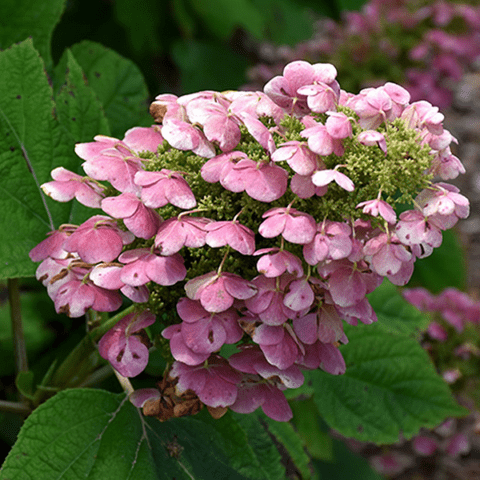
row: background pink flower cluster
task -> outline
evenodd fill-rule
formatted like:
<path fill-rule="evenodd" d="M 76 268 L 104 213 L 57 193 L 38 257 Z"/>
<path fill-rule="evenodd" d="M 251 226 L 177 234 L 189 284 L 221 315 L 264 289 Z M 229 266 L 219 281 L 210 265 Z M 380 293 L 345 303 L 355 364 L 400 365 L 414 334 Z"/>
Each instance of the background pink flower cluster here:
<path fill-rule="evenodd" d="M 318 22 L 317 31 L 313 39 L 299 44 L 294 47 L 262 45 L 259 49 L 259 56 L 263 62 L 252 68 L 249 73 L 252 82 L 247 88 L 263 84 L 280 72 L 286 63 L 300 59 L 311 61 L 328 61 L 334 63 L 339 71 L 339 76 L 347 89 L 356 90 L 367 85 L 376 85 L 388 79 L 401 83 L 411 94 L 413 100 L 425 99 L 442 108 L 450 106 L 452 102 L 453 88 L 480 54 L 480 7 L 471 4 L 442 0 L 411 1 L 407 0 L 396 0 L 392 2 L 383 2 L 379 0 L 369 0 L 359 12 L 345 12 L 340 22 L 327 19 Z"/>
<path fill-rule="evenodd" d="M 82 205 L 103 210 L 80 225 L 63 225 L 29 253 L 33 261 L 41 261 L 36 277 L 45 284 L 58 312 L 80 317 L 89 309 L 114 312 L 122 305 L 122 294 L 140 307 L 126 316 L 100 340 L 99 351 L 123 376 L 138 376 L 148 363 L 148 343 L 143 330 L 155 322 L 151 294 L 156 285 L 167 288 L 177 311 L 166 312 L 171 321 L 161 334 L 169 341 L 174 363 L 168 375 L 177 379 L 178 395 L 191 389 L 204 404 L 248 414 L 260 406 L 269 417 L 284 421 L 292 416 L 283 391 L 303 384 L 302 370 L 320 368 L 332 374 L 342 374 L 346 367 L 338 345 L 348 342 L 342 322 L 370 324 L 377 318 L 366 297 L 386 278 L 398 285 L 407 284 L 417 259 L 428 255 L 443 241 L 441 232 L 468 215 L 469 203 L 456 188 L 444 182 L 430 183 L 433 174 L 449 180 L 464 172 L 462 164 L 449 150 L 453 138 L 442 126 L 443 115 L 427 101 L 412 102 L 406 89 L 391 83 L 353 95 L 340 89 L 332 64 L 291 63 L 260 92 L 201 92 L 185 96 L 159 95 L 151 108 L 159 125 L 128 130 L 123 140 L 100 136 L 75 148 L 87 177 L 59 168 L 52 172 L 53 181 L 42 185 L 45 192 L 58 202 L 76 198 Z M 403 148 L 405 164 L 400 163 L 397 177 L 419 171 L 421 185 L 427 185 L 416 197 L 413 209 L 396 215 L 389 186 L 395 178 L 385 179 L 375 171 L 398 160 L 398 148 Z M 215 188 L 228 193 L 225 209 L 212 210 L 205 198 Z M 150 390 L 138 393 L 132 400 L 139 406 L 162 393 Z M 204 271 L 194 270 L 193 255 L 199 249 L 204 253 Z M 182 166 L 159 167 L 163 158 L 182 158 Z M 236 343 L 238 352 L 224 359 L 221 347 Z M 400 131 L 408 133 L 419 150 L 397 138 Z M 188 171 L 189 160 L 201 160 L 201 169 Z M 429 161 L 426 169 L 415 164 L 418 156 Z M 380 185 L 374 196 L 369 196 L 374 185 Z"/>

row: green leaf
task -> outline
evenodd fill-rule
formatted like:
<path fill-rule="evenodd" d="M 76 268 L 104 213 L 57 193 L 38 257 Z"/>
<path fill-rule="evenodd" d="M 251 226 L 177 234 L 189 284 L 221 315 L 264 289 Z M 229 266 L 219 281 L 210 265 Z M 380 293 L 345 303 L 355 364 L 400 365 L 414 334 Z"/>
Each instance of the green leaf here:
<path fill-rule="evenodd" d="M 264 26 L 263 12 L 255 7 L 251 0 L 190 0 L 191 5 L 203 21 L 207 27 L 214 35 L 223 40 L 228 39 L 234 32 L 235 28 L 242 27 L 255 37 L 261 39 Z"/>
<path fill-rule="evenodd" d="M 108 121 L 103 110 L 103 108 L 94 91 L 88 84 L 88 82 L 80 66 L 73 55 L 71 50 L 67 49 L 64 54 L 65 58 L 61 63 L 66 65 L 65 75 L 66 81 L 55 98 L 56 102 L 56 109 L 59 121 L 63 128 L 64 133 L 69 136 L 71 142 L 90 142 L 96 134 L 109 135 L 110 131 Z M 84 173 L 80 166 L 81 162 L 79 159 L 78 164 L 77 173 Z"/>
<path fill-rule="evenodd" d="M 333 461 L 333 446 L 332 439 L 324 428 L 322 428 L 322 421 L 319 415 L 318 409 L 315 404 L 312 397 L 305 399 L 299 399 L 290 402 L 293 413 L 293 422 L 306 447 L 313 458 L 329 461 Z"/>
<path fill-rule="evenodd" d="M 401 432 L 408 440 L 423 427 L 432 428 L 449 416 L 459 416 L 467 414 L 466 410 L 455 403 L 447 384 L 436 372 L 427 354 L 417 342 L 411 338 L 386 332 L 376 325 L 359 326 L 348 331 L 350 343 L 340 348 L 347 364 L 346 374 L 339 376 L 335 376 L 319 371 L 311 372 L 311 379 L 315 390 L 314 399 L 321 415 L 330 426 L 345 436 L 378 443 L 392 443 L 397 441 Z"/>
<path fill-rule="evenodd" d="M 29 260 L 28 251 L 44 238 L 47 231 L 55 228 L 54 222 L 65 218 L 66 209 L 64 205 L 47 201 L 39 186 L 50 179 L 50 171 L 61 163 L 68 163 L 69 156 L 68 147 L 62 137 L 62 133 L 56 120 L 52 98 L 52 91 L 44 72 L 44 64 L 29 39 L 0 53 L 0 146 L 0 193 L 2 216 L 0 222 L 0 278 L 30 276 L 34 274 L 36 266 Z"/>
<path fill-rule="evenodd" d="M 203 42 L 191 40 L 192 41 L 180 41 L 175 43 L 171 53 L 175 62 L 179 67 L 181 71 L 181 89 L 183 93 L 190 93 L 206 89 L 220 91 L 229 90 L 237 88 L 246 82 L 245 72 L 248 65 L 246 58 L 233 52 L 228 48 L 215 42 Z"/>
<path fill-rule="evenodd" d="M 43 194 L 40 185 L 51 180 L 50 172 L 59 165 L 78 173 L 82 162 L 74 153 L 74 144 L 80 141 L 89 141 L 98 133 L 108 133 L 109 129 L 100 104 L 91 88 L 86 84 L 81 69 L 70 52 L 66 53 L 64 64 L 68 74 L 65 83 L 56 97 L 57 105 L 52 101 L 53 91 L 45 74 L 43 62 L 34 48 L 31 39 L 0 53 L 0 140 L 0 184 L 2 215 L 0 222 L 0 278 L 32 276 L 37 266 L 28 258 L 28 252 L 45 237 L 46 233 L 65 223 L 80 222 L 93 213 L 75 202 L 65 204 L 53 201 Z"/>
<path fill-rule="evenodd" d="M 183 418 L 162 423 L 155 419 L 145 418 L 127 399 L 124 394 L 117 395 L 103 390 L 76 389 L 62 391 L 36 409 L 28 418 L 21 430 L 17 441 L 3 465 L 0 478 L 12 480 L 39 480 L 88 478 L 92 480 L 127 480 L 140 479 L 145 480 L 220 479 L 271 478 L 257 473 L 252 476 L 254 466 L 247 463 L 252 457 L 245 435 L 234 422 L 229 434 L 227 419 L 220 427 L 214 422 L 207 422 L 194 418 Z M 248 477 L 237 469 L 250 472 Z"/>
<path fill-rule="evenodd" d="M 76 60 L 86 75 L 89 85 L 95 92 L 103 107 L 110 126 L 111 134 L 116 138 L 122 138 L 126 130 L 135 126 L 148 126 L 154 123 L 148 113 L 148 91 L 142 74 L 135 64 L 112 50 L 94 42 L 84 41 L 72 46 L 71 50 Z"/>
<path fill-rule="evenodd" d="M 289 3 L 295 3 L 296 5 L 300 5 L 309 9 L 317 15 L 326 16 L 330 17 L 336 20 L 340 20 L 340 8 L 337 0 L 288 0 Z"/>
<path fill-rule="evenodd" d="M 224 417 L 227 423 L 232 420 L 238 424 L 244 431 L 246 435 L 245 441 L 247 442 L 248 447 L 242 446 L 244 450 L 249 450 L 249 454 L 255 457 L 255 461 L 259 463 L 259 469 L 252 478 L 264 478 L 270 480 L 275 480 L 281 478 L 285 478 L 285 469 L 282 463 L 280 454 L 267 433 L 255 415 L 247 415 L 230 412 Z M 228 423 L 224 431 L 227 437 L 230 429 Z"/>
<path fill-rule="evenodd" d="M 5 49 L 12 44 L 18 42 L 22 41 L 29 37 L 33 38 L 34 45 L 44 59 L 48 69 L 50 69 L 52 63 L 50 46 L 53 31 L 60 19 L 64 8 L 65 0 L 50 0 L 46 1 L 30 0 L 2 0 L 0 3 L 0 49 Z"/>
<path fill-rule="evenodd" d="M 34 373 L 31 371 L 22 371 L 17 374 L 15 381 L 15 385 L 20 393 L 24 396 L 30 399 L 33 399 L 34 379 Z"/>
<path fill-rule="evenodd" d="M 368 295 L 368 299 L 378 317 L 378 326 L 388 332 L 410 335 L 415 335 L 421 330 L 427 327 L 430 321 L 429 316 L 421 312 L 415 307 L 406 301 L 400 293 L 397 287 L 385 279 L 380 287 L 378 287 L 375 291 Z"/>
<path fill-rule="evenodd" d="M 55 96 L 57 116 L 63 133 L 63 139 L 71 145 L 70 151 L 71 159 L 71 170 L 81 175 L 86 175 L 81 166 L 83 162 L 74 152 L 74 144 L 82 142 L 92 142 L 95 135 L 110 135 L 110 128 L 102 106 L 94 91 L 90 86 L 82 70 L 71 51 L 67 48 L 57 67 L 57 75 L 61 71 L 65 81 Z M 78 225 L 96 213 L 75 200 L 68 204 L 69 213 L 68 222 Z"/>
<path fill-rule="evenodd" d="M 411 280 L 408 285 L 409 287 L 418 286 L 423 286 L 433 293 L 437 294 L 449 287 L 454 287 L 460 290 L 465 290 L 467 281 L 465 253 L 458 239 L 457 234 L 454 230 L 443 231 L 443 241 L 441 246 L 435 249 L 429 257 L 417 260 L 415 264 L 415 269 Z"/>
<path fill-rule="evenodd" d="M 291 423 L 285 422 L 278 422 L 269 418 L 263 412 L 256 415 L 267 425 L 268 430 L 284 448 L 291 459 L 296 468 L 300 473 L 302 479 L 307 480 L 312 478 L 312 474 L 309 467 L 310 459 L 304 449 L 304 443 L 305 437 L 301 438 L 300 433 L 296 431 Z M 284 477 L 277 476 L 276 478 L 282 478 Z M 302 411 L 297 413 L 304 413 Z"/>

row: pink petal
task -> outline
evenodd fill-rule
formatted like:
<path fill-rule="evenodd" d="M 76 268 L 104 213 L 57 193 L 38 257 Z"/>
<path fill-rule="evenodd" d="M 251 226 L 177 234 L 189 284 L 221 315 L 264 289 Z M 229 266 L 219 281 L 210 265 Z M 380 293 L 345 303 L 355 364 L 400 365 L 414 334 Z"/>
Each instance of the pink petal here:
<path fill-rule="evenodd" d="M 181 330 L 183 338 L 186 344 L 194 353 L 211 353 L 220 349 L 226 341 L 226 333 L 224 328 L 218 323 L 214 321 L 209 317 L 204 318 L 192 323 L 182 323 Z"/>
<path fill-rule="evenodd" d="M 312 289 L 310 285 L 306 279 L 299 279 L 291 282 L 288 287 L 289 288 L 289 292 L 285 294 L 283 302 L 287 307 L 295 311 L 301 311 L 305 309 L 309 309 L 312 305 L 315 297 Z"/>
<path fill-rule="evenodd" d="M 125 134 L 123 141 L 128 147 L 137 152 L 148 151 L 156 153 L 159 145 L 163 142 L 163 138 L 160 133 L 160 128 L 155 125 L 151 127 L 134 127 L 128 130 Z"/>
<path fill-rule="evenodd" d="M 108 197 L 102 200 L 102 209 L 109 215 L 115 218 L 124 218 L 129 217 L 135 213 L 138 208 L 140 201 L 136 195 L 132 193 L 127 192 L 115 197 Z"/>
<path fill-rule="evenodd" d="M 182 258 L 179 254 L 175 254 L 167 257 L 152 255 L 149 256 L 145 270 L 146 275 L 154 282 L 160 285 L 170 286 L 184 279 L 187 272 Z"/>
<path fill-rule="evenodd" d="M 145 368 L 148 362 L 148 349 L 136 336 L 131 336 L 126 338 L 125 344 L 119 343 L 113 345 L 108 351 L 108 360 L 117 371 L 122 375 L 126 377 L 134 377 L 140 374 Z"/>
<path fill-rule="evenodd" d="M 290 420 L 293 416 L 291 409 L 283 393 L 275 387 L 267 385 L 265 389 L 266 390 L 264 403 L 262 405 L 262 409 L 265 414 L 272 419 L 277 421 L 281 421 L 285 422 Z"/>
<path fill-rule="evenodd" d="M 148 400 L 154 400 L 159 399 L 161 395 L 159 390 L 154 388 L 146 388 L 142 389 L 136 390 L 131 394 L 130 393 L 129 399 L 132 404 L 138 408 L 142 408 Z"/>
<path fill-rule="evenodd" d="M 308 344 L 312 344 L 316 342 L 318 338 L 317 329 L 317 315 L 313 312 L 302 317 L 294 319 L 292 323 L 293 329 L 295 333 L 301 342 Z"/>

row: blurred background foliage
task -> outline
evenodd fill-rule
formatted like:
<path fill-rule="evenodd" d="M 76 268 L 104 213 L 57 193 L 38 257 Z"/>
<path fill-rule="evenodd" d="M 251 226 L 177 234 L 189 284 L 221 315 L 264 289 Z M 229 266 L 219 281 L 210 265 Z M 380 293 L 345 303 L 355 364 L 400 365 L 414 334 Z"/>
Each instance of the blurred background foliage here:
<path fill-rule="evenodd" d="M 146 79 L 151 95 L 169 92 L 183 94 L 205 89 L 218 90 L 235 89 L 246 83 L 246 69 L 258 62 L 256 45 L 260 42 L 291 46 L 312 37 L 314 20 L 321 16 L 339 19 L 342 11 L 359 9 L 365 2 L 361 0 L 144 0 L 140 1 L 122 0 L 68 0 L 61 20 L 53 33 L 52 50 L 54 62 L 58 61 L 65 48 L 85 39 L 101 43 L 135 62 L 140 68 Z"/>

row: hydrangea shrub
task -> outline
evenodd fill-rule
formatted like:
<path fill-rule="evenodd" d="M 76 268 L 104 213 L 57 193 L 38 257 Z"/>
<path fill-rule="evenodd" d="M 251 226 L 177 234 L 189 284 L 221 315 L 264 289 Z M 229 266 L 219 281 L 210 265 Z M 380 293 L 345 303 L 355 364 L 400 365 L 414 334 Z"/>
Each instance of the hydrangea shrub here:
<path fill-rule="evenodd" d="M 262 92 L 205 91 L 179 97 L 168 94 L 158 96 L 149 108 L 156 125 L 129 129 L 122 140 L 98 134 L 92 142 L 77 144 L 75 151 L 83 161 L 84 177 L 59 167 L 41 189 L 60 203 L 74 199 L 93 210 L 91 218 L 80 225 L 63 224 L 30 252 L 31 259 L 39 263 L 36 276 L 46 286 L 57 312 L 78 318 L 89 311 L 116 312 L 127 299 L 134 304 L 113 318 L 118 322 L 99 340 L 99 353 L 124 377 L 137 377 L 147 365 L 151 340 L 144 330 L 158 320 L 164 325 L 162 336 L 172 363 L 156 388 L 139 389 L 130 395 L 131 402 L 159 420 L 193 414 L 205 405 L 216 419 L 229 410 L 248 414 L 260 407 L 269 418 L 285 422 L 293 415 L 283 392 L 302 386 L 305 370 L 321 369 L 332 375 L 344 374 L 346 366 L 338 346 L 348 342 L 343 325 L 371 324 L 378 319 L 366 297 L 386 279 L 401 287 L 410 280 L 416 260 L 427 256 L 442 243 L 442 233 L 470 213 L 468 200 L 449 181 L 465 171 L 459 159 L 451 153 L 452 135 L 442 127 L 443 115 L 428 101 L 412 102 L 408 91 L 392 82 L 354 94 L 341 90 L 334 65 L 299 61 L 288 64 L 281 75 L 269 80 Z"/>

